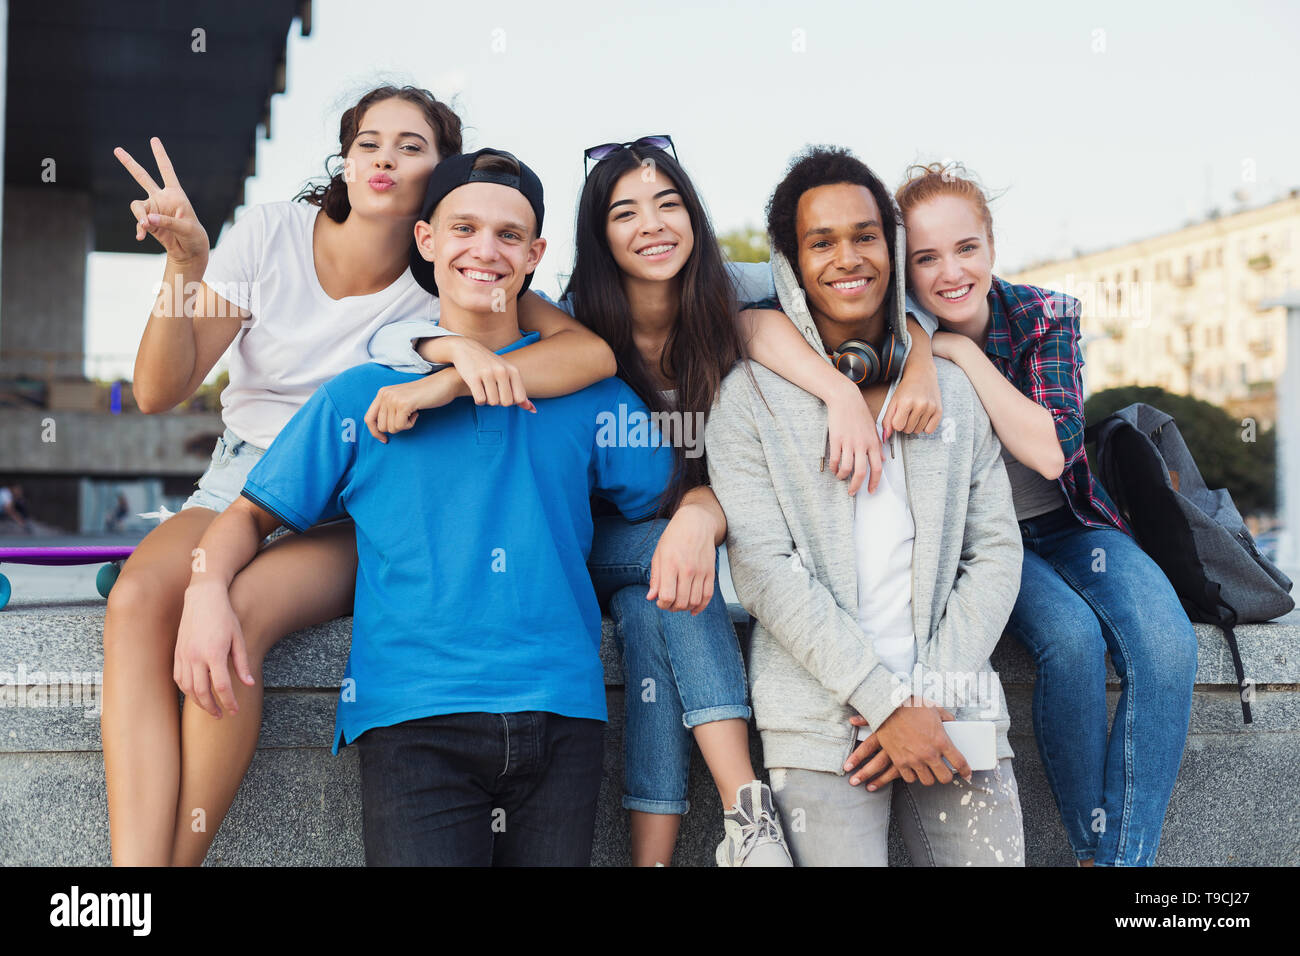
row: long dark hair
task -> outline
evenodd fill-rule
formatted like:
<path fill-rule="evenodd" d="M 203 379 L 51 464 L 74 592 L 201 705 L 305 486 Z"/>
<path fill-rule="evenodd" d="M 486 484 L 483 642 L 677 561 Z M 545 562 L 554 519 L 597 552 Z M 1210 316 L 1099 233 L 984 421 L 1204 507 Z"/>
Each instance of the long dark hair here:
<path fill-rule="evenodd" d="M 430 91 L 411 86 L 398 87 L 387 85 L 369 90 L 354 106 L 344 111 L 340 119 L 339 153 L 327 158 L 326 170 L 330 177 L 326 183 L 309 184 L 294 198 L 320 207 L 333 221 L 342 223 L 351 211 L 343 169 L 330 174 L 329 159 L 345 157 L 357 135 L 366 111 L 375 104 L 390 99 L 400 99 L 414 104 L 422 110 L 428 123 L 434 132 L 439 160 L 462 152 L 462 131 L 460 118 L 449 106 L 441 102 Z"/>
<path fill-rule="evenodd" d="M 672 156 L 661 150 L 624 148 L 597 163 L 586 180 L 577 212 L 575 264 L 565 294 L 572 294 L 577 319 L 608 342 L 617 359 L 618 373 L 654 413 L 678 411 L 703 423 L 725 377 L 746 350 L 737 326 L 737 306 L 733 281 L 725 265 L 709 216 L 688 175 Z M 676 186 L 689 216 L 694 235 L 693 250 L 679 273 L 681 294 L 678 316 L 664 344 L 658 365 L 663 378 L 676 384 L 677 398 L 675 409 L 666 403 L 634 342 L 631 308 L 621 282 L 622 273 L 609 247 L 606 226 L 612 191 L 623 174 L 641 167 L 648 160 Z M 679 441 L 675 450 L 675 475 L 661 502 L 661 515 L 676 506 L 686 490 L 708 482 L 705 455 L 687 458 Z"/>

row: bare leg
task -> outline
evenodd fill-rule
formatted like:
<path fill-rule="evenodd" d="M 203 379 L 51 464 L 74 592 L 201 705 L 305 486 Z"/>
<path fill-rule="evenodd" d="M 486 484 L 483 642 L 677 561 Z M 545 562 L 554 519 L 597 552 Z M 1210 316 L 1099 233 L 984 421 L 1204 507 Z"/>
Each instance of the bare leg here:
<path fill-rule="evenodd" d="M 231 603 L 240 620 L 255 684 L 250 687 L 231 674 L 239 712 L 216 719 L 186 699 L 181 723 L 182 755 L 179 798 L 173 814 L 175 826 L 172 864 L 200 866 L 254 756 L 261 725 L 263 696 L 262 665 L 266 652 L 281 638 L 299 629 L 351 613 L 357 561 L 354 527 L 348 523 L 310 530 L 304 534 L 282 537 L 264 548 L 231 583 Z"/>
<path fill-rule="evenodd" d="M 636 811 L 629 811 L 632 865 L 639 867 L 652 867 L 657 863 L 670 865 L 682 817 L 676 814 L 659 814 Z"/>
<path fill-rule="evenodd" d="M 115 865 L 166 865 L 170 857 L 179 775 L 180 753 L 178 691 L 173 679 L 174 649 L 186 587 L 191 575 L 191 552 L 217 513 L 205 508 L 191 508 L 178 513 L 155 528 L 129 557 L 109 596 L 105 619 L 101 730 L 108 802 L 112 861 Z"/>
<path fill-rule="evenodd" d="M 747 721 L 735 718 L 698 725 L 692 730 L 715 782 L 725 812 L 734 807 L 737 790 L 757 778 L 750 757 Z M 669 864 L 674 850 L 681 820 L 681 815 L 629 811 L 632 866 L 653 866 L 657 863 Z"/>
<path fill-rule="evenodd" d="M 694 736 L 717 787 L 724 812 L 731 810 L 734 806 L 738 789 L 758 778 L 750 759 L 748 722 L 739 718 L 734 718 L 697 725 L 694 729 Z"/>

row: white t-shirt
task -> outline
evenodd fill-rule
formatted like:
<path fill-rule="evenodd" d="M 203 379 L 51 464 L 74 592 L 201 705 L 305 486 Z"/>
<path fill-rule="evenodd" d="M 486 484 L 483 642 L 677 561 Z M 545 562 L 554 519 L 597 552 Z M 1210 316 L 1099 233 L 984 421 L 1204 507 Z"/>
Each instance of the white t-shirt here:
<path fill-rule="evenodd" d="M 854 537 L 858 592 L 858 623 L 864 634 L 871 638 L 876 656 L 893 672 L 909 676 L 917 657 L 911 597 L 913 547 L 915 528 L 907 496 L 906 477 L 901 456 L 891 457 L 888 444 L 882 443 L 885 462 L 876 492 L 868 494 L 866 481 L 857 493 L 854 518 Z M 881 421 L 878 417 L 875 428 L 881 433 Z"/>
<path fill-rule="evenodd" d="M 301 202 L 282 202 L 249 207 L 211 252 L 204 282 L 227 300 L 253 313 L 232 343 L 229 364 L 230 383 L 222 395 L 223 423 L 243 440 L 265 448 L 319 386 L 347 369 L 369 362 L 368 342 L 377 328 L 401 319 L 438 319 L 438 301 L 417 284 L 408 268 L 393 284 L 375 294 L 330 299 L 317 278 L 312 245 L 313 229 L 319 207 Z"/>

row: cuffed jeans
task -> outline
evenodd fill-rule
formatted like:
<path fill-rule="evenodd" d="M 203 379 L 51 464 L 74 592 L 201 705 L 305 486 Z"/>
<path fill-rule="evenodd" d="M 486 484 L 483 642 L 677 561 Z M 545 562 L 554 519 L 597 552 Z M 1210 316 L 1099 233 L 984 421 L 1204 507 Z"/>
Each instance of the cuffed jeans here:
<path fill-rule="evenodd" d="M 1025 548 L 1020 592 L 1007 628 L 1028 648 L 1037 666 L 1032 715 L 1042 762 L 1075 856 L 1102 866 L 1140 866 L 1153 864 L 1185 744 L 1197 663 L 1197 641 L 1191 624 L 1166 576 L 1129 536 L 1117 530 L 1088 528 L 1065 508 L 1020 523 Z M 1113 727 L 1108 730 L 1105 658 L 1107 650 L 1122 686 Z"/>
<path fill-rule="evenodd" d="M 608 605 L 623 657 L 625 681 L 625 809 L 659 814 L 683 814 L 688 811 L 687 786 L 694 727 L 703 723 L 750 716 L 743 660 L 735 632 L 716 578 L 712 599 L 698 616 L 686 611 L 664 611 L 647 598 L 652 556 L 667 522 L 663 519 L 633 524 L 618 517 L 597 517 L 588 568 L 602 606 Z"/>
<path fill-rule="evenodd" d="M 994 770 L 972 772 L 970 784 L 956 776 L 950 784 L 925 785 L 898 780 L 872 793 L 862 784 L 851 786 L 850 776 L 795 768 L 769 768 L 770 785 L 795 866 L 886 866 L 888 825 L 891 813 L 897 817 L 899 829 L 914 866 L 982 866 L 1015 867 L 1024 865 L 1023 824 L 1017 786 L 1010 757 L 1001 759 Z"/>
<path fill-rule="evenodd" d="M 368 730 L 356 740 L 360 755 L 366 864 L 372 866 L 589 866 L 603 757 L 603 722 L 542 712 L 505 713 L 463 713 L 428 717 Z"/>

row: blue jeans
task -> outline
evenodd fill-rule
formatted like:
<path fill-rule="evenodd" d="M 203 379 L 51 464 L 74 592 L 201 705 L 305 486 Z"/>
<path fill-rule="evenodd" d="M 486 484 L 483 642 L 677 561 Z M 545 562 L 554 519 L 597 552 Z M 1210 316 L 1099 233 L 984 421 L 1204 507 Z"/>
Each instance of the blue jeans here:
<path fill-rule="evenodd" d="M 360 755 L 366 864 L 383 866 L 589 866 L 603 759 L 604 722 L 541 712 L 514 713 L 463 713 L 426 717 L 366 731 L 356 741 Z"/>
<path fill-rule="evenodd" d="M 1033 703 L 1034 726 L 1043 765 L 1075 856 L 1102 866 L 1152 866 L 1185 744 L 1197 665 L 1197 640 L 1189 620 L 1166 576 L 1129 536 L 1117 530 L 1087 528 L 1066 507 L 1019 523 L 1025 548 L 1021 588 L 1007 627 L 1030 651 L 1038 668 Z M 1104 654 L 1108 650 L 1122 687 L 1113 727 L 1108 736 Z"/>
<path fill-rule="evenodd" d="M 647 598 L 651 559 L 667 521 L 661 519 L 633 524 L 617 516 L 596 517 L 592 551 L 587 565 L 598 596 L 613 618 L 624 663 L 625 687 L 625 809 L 651 813 L 682 814 L 688 811 L 687 785 L 693 735 L 690 728 L 709 722 L 750 716 L 743 660 L 735 632 L 717 580 L 708 606 L 696 617 L 685 611 L 664 611 Z"/>

